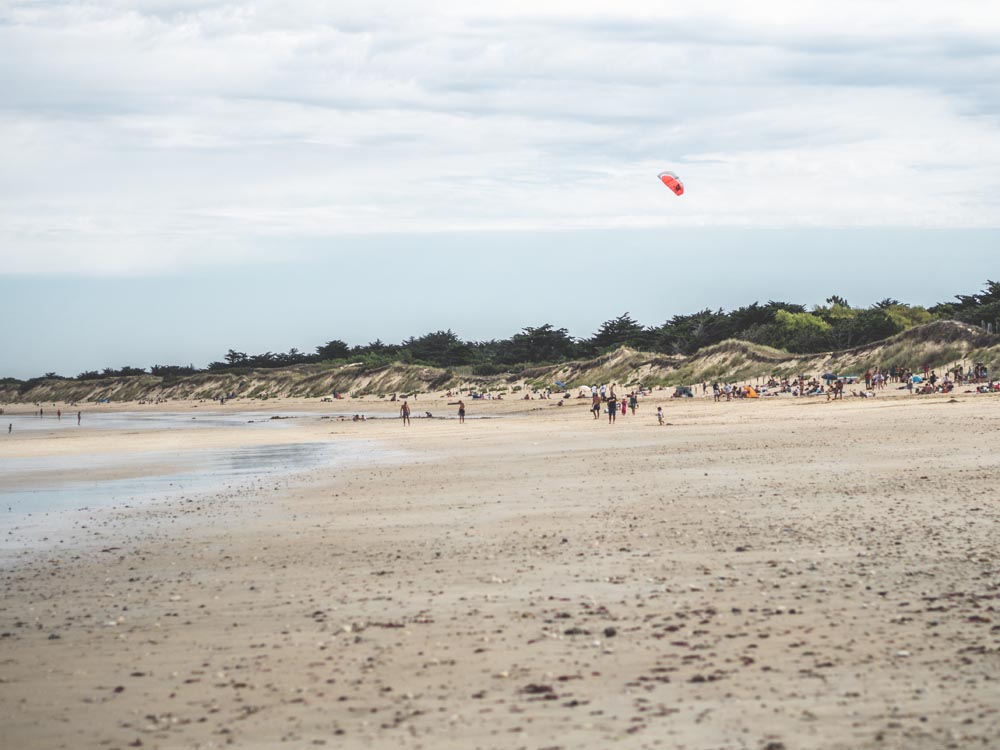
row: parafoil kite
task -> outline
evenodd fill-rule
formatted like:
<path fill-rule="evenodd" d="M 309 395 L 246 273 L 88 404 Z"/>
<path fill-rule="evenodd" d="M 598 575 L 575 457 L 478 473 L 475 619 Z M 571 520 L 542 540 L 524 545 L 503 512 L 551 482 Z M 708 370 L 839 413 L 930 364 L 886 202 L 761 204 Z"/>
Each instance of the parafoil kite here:
<path fill-rule="evenodd" d="M 679 196 L 684 193 L 684 186 L 680 179 L 674 174 L 670 172 L 661 172 L 658 176 L 661 181 L 677 195 Z"/>

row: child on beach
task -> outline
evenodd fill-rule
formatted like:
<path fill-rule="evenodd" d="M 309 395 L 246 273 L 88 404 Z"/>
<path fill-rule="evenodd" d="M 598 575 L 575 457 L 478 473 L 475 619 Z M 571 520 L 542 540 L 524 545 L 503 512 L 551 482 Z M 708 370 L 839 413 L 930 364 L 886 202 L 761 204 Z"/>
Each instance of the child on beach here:
<path fill-rule="evenodd" d="M 657 416 L 658 422 L 660 426 L 664 425 L 664 419 L 663 410 L 662 406 L 657 406 Z"/>

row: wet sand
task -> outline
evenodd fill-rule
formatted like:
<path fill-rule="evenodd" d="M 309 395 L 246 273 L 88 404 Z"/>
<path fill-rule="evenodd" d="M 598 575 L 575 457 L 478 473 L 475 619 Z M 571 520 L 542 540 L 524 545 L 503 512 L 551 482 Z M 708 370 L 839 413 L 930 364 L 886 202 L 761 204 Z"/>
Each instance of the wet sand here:
<path fill-rule="evenodd" d="M 173 451 L 179 452 L 267 442 L 366 441 L 393 457 L 251 480 L 210 494 L 88 512 L 44 553 L 26 553 L 4 568 L 0 622 L 0 747 L 91 748 L 328 747 L 345 748 L 885 748 L 995 747 L 1000 731 L 1000 397 L 958 394 L 949 397 L 737 402 L 646 400 L 635 417 L 592 421 L 584 401 L 467 402 L 470 415 L 496 419 L 352 422 L 319 419 L 323 410 L 395 412 L 397 404 L 269 405 L 267 409 L 316 411 L 277 430 L 242 429 L 34 431 L 0 444 L 0 459 Z M 413 411 L 452 415 L 444 399 L 419 398 Z M 664 403 L 668 426 L 656 426 L 656 404 Z"/>

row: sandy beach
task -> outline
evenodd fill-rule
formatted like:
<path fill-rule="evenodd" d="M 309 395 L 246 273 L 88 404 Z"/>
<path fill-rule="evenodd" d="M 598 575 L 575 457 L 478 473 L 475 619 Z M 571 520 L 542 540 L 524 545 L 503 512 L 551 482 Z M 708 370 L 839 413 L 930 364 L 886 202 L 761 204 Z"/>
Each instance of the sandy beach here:
<path fill-rule="evenodd" d="M 399 405 L 373 401 L 85 406 L 82 421 L 15 431 L 0 441 L 0 480 L 7 491 L 0 638 L 0 748 L 253 748 L 288 747 L 564 750 L 605 747 L 776 750 L 1000 747 L 1000 396 L 990 394 L 862 399 L 669 400 L 664 390 L 643 399 L 637 415 L 593 420 L 586 400 L 466 401 L 470 419 L 459 425 L 451 397 L 419 396 L 410 428 L 393 418 Z M 227 451 L 324 445 L 335 452 L 317 463 L 227 475 L 214 486 L 46 515 L 17 516 L 8 499 L 44 481 L 63 488 L 176 473 Z M 174 414 L 167 425 L 100 427 L 99 416 Z M 358 422 L 338 418 L 354 413 L 385 417 Z M 664 405 L 667 426 L 657 426 L 655 406 Z"/>

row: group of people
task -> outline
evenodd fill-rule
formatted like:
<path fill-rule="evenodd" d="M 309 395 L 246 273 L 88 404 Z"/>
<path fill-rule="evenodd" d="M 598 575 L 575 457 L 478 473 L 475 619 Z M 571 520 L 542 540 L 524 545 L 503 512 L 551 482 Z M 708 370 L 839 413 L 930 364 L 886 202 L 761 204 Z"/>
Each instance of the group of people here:
<path fill-rule="evenodd" d="M 35 413 L 36 418 L 44 418 L 44 408 L 40 407 Z M 82 411 L 77 411 L 77 425 L 79 426 L 82 421 Z M 61 409 L 57 409 L 56 414 L 57 420 L 61 422 L 62 414 Z M 13 424 L 11 421 L 8 425 L 8 435 L 12 434 Z M 4 409 L 0 407 L 0 415 L 4 414 Z"/>
<path fill-rule="evenodd" d="M 959 365 L 946 371 L 943 378 L 927 364 L 923 365 L 922 374 L 906 366 L 868 367 L 863 375 L 864 390 L 852 390 L 852 397 L 872 398 L 891 384 L 896 384 L 896 388 L 917 394 L 951 393 L 957 385 L 975 385 L 978 392 L 990 392 L 995 388 L 985 364 L 978 363 L 967 369 Z M 730 401 L 738 398 L 787 394 L 797 397 L 826 395 L 828 401 L 843 399 L 846 384 L 860 383 L 860 376 L 823 375 L 825 383 L 815 377 L 801 375 L 796 378 L 769 378 L 765 385 L 755 387 L 713 383 L 712 394 L 715 401 Z M 707 384 L 702 383 L 702 393 L 706 396 Z"/>
<path fill-rule="evenodd" d="M 960 364 L 946 370 L 944 379 L 940 379 L 928 363 L 924 363 L 921 369 L 923 373 L 921 377 L 918 371 L 906 366 L 875 367 L 867 369 L 865 373 L 866 389 L 873 390 L 883 389 L 887 383 L 899 383 L 905 385 L 910 382 L 919 383 L 930 380 L 939 381 L 948 381 L 956 385 L 976 385 L 990 382 L 988 367 L 983 363 L 977 363 L 967 368 Z"/>
<path fill-rule="evenodd" d="M 44 418 L 44 408 L 40 407 L 36 413 L 37 418 Z M 61 421 L 62 415 L 61 409 L 56 409 L 56 416 L 58 421 Z M 78 411 L 77 416 L 77 420 L 78 426 L 81 422 L 82 418 L 82 412 Z M 2 414 L 4 410 L 0 409 L 0 414 Z"/>
<path fill-rule="evenodd" d="M 591 396 L 592 402 L 591 411 L 595 420 L 599 419 L 602 411 L 607 414 L 609 424 L 613 424 L 620 413 L 624 417 L 630 409 L 634 417 L 638 408 L 638 394 L 635 390 L 620 398 L 616 394 L 617 384 L 613 382 L 610 386 L 604 385 L 591 387 Z"/>
<path fill-rule="evenodd" d="M 748 386 L 743 386 L 727 383 L 722 384 L 715 382 L 712 386 L 713 401 L 720 402 L 724 397 L 727 402 L 736 399 L 745 398 L 750 395 L 747 390 Z M 708 384 L 702 383 L 702 391 L 704 395 Z"/>

